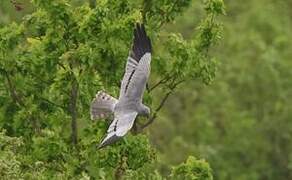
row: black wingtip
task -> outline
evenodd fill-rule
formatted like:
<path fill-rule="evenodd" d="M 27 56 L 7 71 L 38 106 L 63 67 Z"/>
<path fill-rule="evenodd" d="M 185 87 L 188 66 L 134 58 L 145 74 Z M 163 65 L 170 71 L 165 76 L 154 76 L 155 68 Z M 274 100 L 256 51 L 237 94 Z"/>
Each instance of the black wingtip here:
<path fill-rule="evenodd" d="M 100 149 L 101 149 L 109 145 L 114 143 L 120 139 L 121 137 L 114 135 L 112 136 L 105 141 L 99 144 L 97 148 Z"/>
<path fill-rule="evenodd" d="M 150 39 L 147 35 L 144 24 L 136 23 L 136 27 L 134 30 L 134 37 L 132 49 L 130 56 L 138 62 L 140 62 L 139 61 L 143 55 L 147 53 L 147 52 L 150 53 L 152 52 L 151 40 Z"/>

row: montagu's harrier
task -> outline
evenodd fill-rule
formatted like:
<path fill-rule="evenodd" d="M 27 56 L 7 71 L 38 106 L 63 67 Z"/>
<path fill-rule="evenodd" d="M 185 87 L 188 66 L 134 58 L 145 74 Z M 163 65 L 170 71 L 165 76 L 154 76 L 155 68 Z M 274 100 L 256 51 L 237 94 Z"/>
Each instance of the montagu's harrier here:
<path fill-rule="evenodd" d="M 99 146 L 100 149 L 105 146 L 113 143 L 125 135 L 132 127 L 134 123 L 135 119 L 137 115 L 148 116 L 150 115 L 150 108 L 142 103 L 142 99 L 143 95 L 150 72 L 151 52 L 151 42 L 149 37 L 147 36 L 144 25 L 137 24 L 134 33 L 134 38 L 132 48 L 128 57 L 127 60 L 125 71 L 121 85 L 119 100 L 113 97 L 102 91 L 99 91 L 93 101 L 92 101 L 90 110 L 91 114 L 91 119 L 102 118 L 108 117 L 112 114 L 114 115 L 114 119 L 110 125 L 107 131 L 106 137 L 102 141 Z"/>

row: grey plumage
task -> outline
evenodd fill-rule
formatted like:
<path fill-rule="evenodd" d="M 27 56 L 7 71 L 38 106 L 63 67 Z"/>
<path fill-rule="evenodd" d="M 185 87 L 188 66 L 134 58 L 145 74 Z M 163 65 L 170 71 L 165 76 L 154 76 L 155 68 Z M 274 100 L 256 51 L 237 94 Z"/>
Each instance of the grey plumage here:
<path fill-rule="evenodd" d="M 134 36 L 133 45 L 129 56 L 127 60 L 125 71 L 121 85 L 120 91 L 120 95 L 118 100 L 103 92 L 96 97 L 93 101 L 91 105 L 91 116 L 93 119 L 98 118 L 107 117 L 111 114 L 114 114 L 114 119 L 108 129 L 106 136 L 102 141 L 98 147 L 101 148 L 107 145 L 111 144 L 115 142 L 122 137 L 131 129 L 133 125 L 137 115 L 141 115 L 148 116 L 150 113 L 150 109 L 146 105 L 142 104 L 142 100 L 143 94 L 145 90 L 147 81 L 150 73 L 151 51 L 152 50 L 150 38 L 147 36 L 144 25 L 137 24 L 134 32 Z M 105 96 L 105 99 L 101 98 Z"/>
<path fill-rule="evenodd" d="M 91 119 L 93 120 L 97 118 L 108 118 L 113 113 L 114 109 L 115 106 L 118 101 L 116 98 L 114 98 L 103 91 L 99 91 L 96 95 L 91 104 L 90 111 L 91 115 Z"/>

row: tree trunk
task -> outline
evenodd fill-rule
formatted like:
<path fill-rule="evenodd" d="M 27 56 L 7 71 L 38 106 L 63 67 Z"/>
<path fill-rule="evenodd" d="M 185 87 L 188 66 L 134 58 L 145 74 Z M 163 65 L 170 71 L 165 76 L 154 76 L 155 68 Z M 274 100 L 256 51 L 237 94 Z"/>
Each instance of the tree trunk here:
<path fill-rule="evenodd" d="M 76 79 L 74 79 L 72 83 L 71 95 L 70 104 L 71 122 L 71 140 L 74 145 L 77 145 L 78 141 L 77 123 L 77 106 L 78 88 L 78 84 Z"/>

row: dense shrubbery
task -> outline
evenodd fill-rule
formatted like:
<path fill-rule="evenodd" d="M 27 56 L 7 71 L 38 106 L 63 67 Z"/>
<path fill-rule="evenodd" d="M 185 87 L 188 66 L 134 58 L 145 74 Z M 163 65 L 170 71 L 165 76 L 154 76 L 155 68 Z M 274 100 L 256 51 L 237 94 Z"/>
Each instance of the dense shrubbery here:
<path fill-rule="evenodd" d="M 153 42 L 155 49 L 152 66 L 153 78 L 149 84 L 145 99 L 146 103 L 152 106 L 154 120 L 164 102 L 179 84 L 200 78 L 205 85 L 211 82 L 215 75 L 216 65 L 215 61 L 209 54 L 208 50 L 220 37 L 221 25 L 217 22 L 216 17 L 224 12 L 224 3 L 220 0 L 207 0 L 204 4 L 206 12 L 205 16 L 198 28 L 196 36 L 190 40 L 186 40 L 178 33 L 174 34 L 162 33 L 164 24 L 171 22 L 191 4 L 191 0 L 175 1 L 161 1 L 157 3 L 153 1 L 135 1 L 125 0 L 119 1 L 103 0 L 97 1 L 96 6 L 84 3 L 78 6 L 74 6 L 65 0 L 31 0 L 36 10 L 31 14 L 26 16 L 20 24 L 12 23 L 0 29 L 0 126 L 2 130 L 0 136 L 0 161 L 0 175 L 7 179 L 17 179 L 21 177 L 31 179 L 87 179 L 91 178 L 104 179 L 112 178 L 139 179 L 143 178 L 156 179 L 164 178 L 158 171 L 157 151 L 151 146 L 146 135 L 129 135 L 121 141 L 108 148 L 98 151 L 96 146 L 103 135 L 107 126 L 108 122 L 89 122 L 89 105 L 96 92 L 101 89 L 107 89 L 112 95 L 117 96 L 126 58 L 128 53 L 132 38 L 132 30 L 136 22 L 144 22 Z M 206 162 L 190 157 L 187 162 L 174 168 L 170 176 L 171 178 L 212 179 L 210 167 Z M 164 90 L 163 99 L 155 95 L 156 90 Z M 143 127 L 141 118 L 137 124 L 137 128 L 140 132 Z M 160 45 L 159 39 L 166 41 Z"/>

